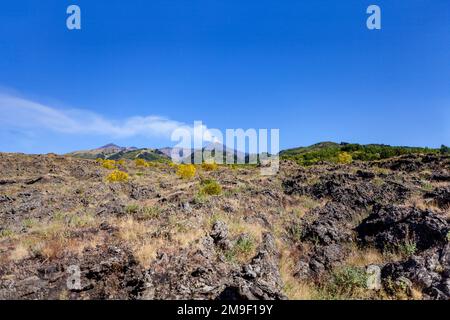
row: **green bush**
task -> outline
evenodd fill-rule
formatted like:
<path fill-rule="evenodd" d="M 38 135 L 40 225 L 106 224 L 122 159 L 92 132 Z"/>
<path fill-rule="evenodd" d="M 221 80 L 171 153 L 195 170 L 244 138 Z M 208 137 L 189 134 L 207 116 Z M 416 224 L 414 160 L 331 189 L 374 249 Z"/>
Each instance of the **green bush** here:
<path fill-rule="evenodd" d="M 442 145 L 441 149 L 437 149 L 410 147 L 397 147 L 386 145 L 370 145 L 348 144 L 322 143 L 308 147 L 294 149 L 283 151 L 280 155 L 282 159 L 296 161 L 300 165 L 307 166 L 316 164 L 322 161 L 338 163 L 344 160 L 348 161 L 349 157 L 347 155 L 345 160 L 339 155 L 344 152 L 350 155 L 353 160 L 370 161 L 394 157 L 409 154 L 425 154 L 448 153 L 448 147 Z"/>
<path fill-rule="evenodd" d="M 13 236 L 14 234 L 14 232 L 12 230 L 8 229 L 2 229 L 4 230 L 0 230 L 0 238 L 8 238 Z"/>
<path fill-rule="evenodd" d="M 368 277 L 364 269 L 365 268 L 361 268 L 352 266 L 346 266 L 333 271 L 327 283 L 319 290 L 320 294 L 319 298 L 324 299 L 330 300 L 335 299 L 349 299 L 356 298 L 360 296 L 364 293 L 367 288 L 367 279 Z"/>
<path fill-rule="evenodd" d="M 136 204 L 133 204 L 126 206 L 125 211 L 127 214 L 136 214 L 139 210 L 139 206 Z"/>
<path fill-rule="evenodd" d="M 240 253 L 245 254 L 250 253 L 253 249 L 255 245 L 253 239 L 249 237 L 240 237 L 236 242 L 234 249 L 235 249 L 238 254 Z"/>
<path fill-rule="evenodd" d="M 405 257 L 409 257 L 413 255 L 417 252 L 417 246 L 415 242 L 411 240 L 406 240 L 405 242 L 399 245 L 398 244 L 398 249 L 399 253 L 403 255 Z"/>
<path fill-rule="evenodd" d="M 143 207 L 139 212 L 137 218 L 139 219 L 146 220 L 155 219 L 159 217 L 161 213 L 161 208 L 160 208 L 156 206 L 151 206 L 153 207 Z"/>
<path fill-rule="evenodd" d="M 201 182 L 201 186 L 200 193 L 204 195 L 220 195 L 222 192 L 222 188 L 218 182 L 214 180 L 210 179 L 206 179 L 208 180 L 204 180 Z"/>
<path fill-rule="evenodd" d="M 149 220 L 153 219 L 158 218 L 161 212 L 160 208 L 156 206 L 148 206 L 140 207 L 139 205 L 135 204 L 130 204 L 132 205 L 128 205 L 125 209 L 125 212 L 130 215 L 139 220 Z"/>
<path fill-rule="evenodd" d="M 450 152 L 450 147 L 443 145 L 441 145 L 440 152 L 442 154 L 449 154 Z"/>
<path fill-rule="evenodd" d="M 229 261 L 233 261 L 237 260 L 242 262 L 243 261 L 247 259 L 253 252 L 255 247 L 255 241 L 252 237 L 248 236 L 242 236 L 237 239 L 237 240 L 233 247 L 225 252 L 225 258 Z"/>

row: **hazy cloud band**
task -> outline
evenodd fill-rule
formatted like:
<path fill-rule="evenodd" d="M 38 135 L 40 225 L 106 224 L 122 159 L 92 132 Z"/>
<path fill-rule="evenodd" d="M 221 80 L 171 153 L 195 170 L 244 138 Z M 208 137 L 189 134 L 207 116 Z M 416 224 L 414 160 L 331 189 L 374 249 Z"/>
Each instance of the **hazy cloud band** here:
<path fill-rule="evenodd" d="M 129 117 L 119 121 L 108 119 L 100 115 L 87 110 L 75 109 L 65 110 L 42 104 L 37 102 L 14 96 L 0 93 L 0 124 L 9 128 L 38 129 L 50 130 L 55 132 L 71 134 L 84 134 L 105 135 L 120 138 L 126 138 L 136 136 L 154 137 L 157 136 L 170 139 L 171 133 L 178 128 L 188 128 L 192 130 L 190 126 L 185 123 L 154 115 Z"/>

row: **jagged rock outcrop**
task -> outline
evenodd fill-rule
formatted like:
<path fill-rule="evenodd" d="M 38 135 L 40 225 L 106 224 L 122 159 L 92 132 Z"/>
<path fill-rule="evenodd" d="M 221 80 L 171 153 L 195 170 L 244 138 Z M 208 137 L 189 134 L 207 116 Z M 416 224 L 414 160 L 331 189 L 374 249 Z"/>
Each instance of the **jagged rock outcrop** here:
<path fill-rule="evenodd" d="M 143 276 L 137 262 L 127 249 L 111 246 L 93 248 L 86 249 L 80 257 L 67 257 L 58 261 L 50 261 L 44 260 L 38 266 L 30 259 L 23 262 L 20 266 L 6 265 L 0 267 L 0 275 L 4 275 L 0 280 L 0 299 L 125 299 L 135 299 L 141 290 Z M 72 286 L 68 283 L 71 279 L 75 279 Z M 15 273 L 18 266 L 21 273 Z"/>
<path fill-rule="evenodd" d="M 390 263 L 385 266 L 382 270 L 382 276 L 385 287 L 389 290 L 396 289 L 394 285 L 394 289 L 391 285 L 401 278 L 406 278 L 415 286 L 421 289 L 427 298 L 433 299 L 450 300 L 450 245 L 449 243 L 438 249 L 434 248 L 426 251 L 419 255 L 415 255 L 405 261 Z"/>
<path fill-rule="evenodd" d="M 347 174 L 339 173 L 325 174 L 318 182 L 311 185 L 307 184 L 307 177 L 303 174 L 299 175 L 292 179 L 287 179 L 283 182 L 283 186 L 287 194 L 309 195 L 319 199 L 327 198 L 331 200 L 345 205 L 355 210 L 360 210 L 377 203 L 400 203 L 407 199 L 411 192 L 410 188 L 398 182 L 388 180 L 381 184 L 371 181 L 373 179 L 372 175 L 360 171 L 356 174 Z"/>
<path fill-rule="evenodd" d="M 375 206 L 372 213 L 357 228 L 358 235 L 363 244 L 372 244 L 381 249 L 393 249 L 408 242 L 413 242 L 417 249 L 422 251 L 434 246 L 441 245 L 445 243 L 450 226 L 445 220 L 429 210 L 422 210 L 415 208 L 389 205 L 387 206 Z"/>
<path fill-rule="evenodd" d="M 225 288 L 217 298 L 228 300 L 275 300 L 286 299 L 286 295 L 282 294 L 283 283 L 279 271 L 279 254 L 273 236 L 269 233 L 264 233 L 261 245 L 256 255 L 249 264 L 243 266 L 240 272 L 233 273 Z"/>
<path fill-rule="evenodd" d="M 438 207 L 439 207 L 446 210 L 450 210 L 450 187 L 440 187 L 442 188 L 437 188 L 430 192 L 427 193 L 423 196 L 427 199 L 433 199 Z"/>

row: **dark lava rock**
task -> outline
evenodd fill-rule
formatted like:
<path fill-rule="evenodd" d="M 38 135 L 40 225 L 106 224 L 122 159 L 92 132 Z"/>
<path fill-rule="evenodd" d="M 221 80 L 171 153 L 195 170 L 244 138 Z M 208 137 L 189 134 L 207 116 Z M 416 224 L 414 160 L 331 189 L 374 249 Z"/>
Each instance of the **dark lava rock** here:
<path fill-rule="evenodd" d="M 214 239 L 215 243 L 219 242 L 219 241 L 227 239 L 228 235 L 228 228 L 226 224 L 222 221 L 216 221 L 213 226 L 211 231 L 210 236 Z"/>
<path fill-rule="evenodd" d="M 377 203 L 393 203 L 402 202 L 408 198 L 412 191 L 406 186 L 397 182 L 388 180 L 381 184 L 374 183 L 371 179 L 372 175 L 368 172 L 362 172 L 358 175 L 338 173 L 326 174 L 316 183 L 312 185 L 305 184 L 305 176 L 300 175 L 292 179 L 286 179 L 283 183 L 285 193 L 289 195 L 293 194 L 306 195 L 319 199 L 328 198 L 335 202 L 339 202 L 356 210 L 360 210 Z"/>
<path fill-rule="evenodd" d="M 232 245 L 229 239 L 228 238 L 228 228 L 226 224 L 222 221 L 219 221 L 215 222 L 212 228 L 210 235 L 213 239 L 215 244 L 221 248 L 225 250 L 226 250 L 230 249 Z"/>
<path fill-rule="evenodd" d="M 140 296 L 141 299 L 214 299 L 225 289 L 227 280 L 229 279 L 230 269 L 231 266 L 222 261 L 218 260 L 214 250 L 214 243 L 212 237 L 205 237 L 198 248 L 189 248 L 178 250 L 175 252 L 167 252 L 161 251 L 146 273 L 144 289 Z"/>
<path fill-rule="evenodd" d="M 292 178 L 285 179 L 282 183 L 282 184 L 285 194 L 289 195 L 296 194 L 304 194 L 308 193 L 309 190 L 307 185 L 306 184 L 308 180 L 307 174 L 301 173 Z"/>
<path fill-rule="evenodd" d="M 450 182 L 450 173 L 442 171 L 440 172 L 435 172 L 431 175 L 430 179 L 435 181 L 442 182 Z"/>
<path fill-rule="evenodd" d="M 121 215 L 125 214 L 125 208 L 126 206 L 121 201 L 117 199 L 112 200 L 105 203 L 101 204 L 97 210 L 96 214 L 101 215 L 105 215 L 103 214 L 110 215 Z"/>
<path fill-rule="evenodd" d="M 358 170 L 356 173 L 358 177 L 360 177 L 364 179 L 371 179 L 375 177 L 375 174 L 374 173 L 370 171 L 366 171 Z"/>
<path fill-rule="evenodd" d="M 352 209 L 340 203 L 328 202 L 324 207 L 316 209 L 309 213 L 301 227 L 302 231 L 302 240 L 310 242 L 314 246 L 304 255 L 303 255 L 297 265 L 296 276 L 302 279 L 310 279 L 319 280 L 323 274 L 330 271 L 337 266 L 348 256 L 349 252 L 347 244 L 353 241 L 353 230 L 356 226 L 360 214 Z M 310 222 L 311 217 L 316 217 Z"/>
<path fill-rule="evenodd" d="M 317 214 L 317 218 L 311 222 L 305 222 L 302 228 L 302 239 L 312 241 L 317 244 L 318 243 L 324 245 L 346 241 L 351 241 L 353 227 L 351 223 L 357 215 L 355 211 L 339 203 L 328 202 L 324 207 L 314 210 L 309 214 L 313 216 Z"/>
<path fill-rule="evenodd" d="M 410 280 L 413 284 L 422 289 L 422 291 L 428 298 L 435 299 L 450 300 L 450 244 L 446 244 L 440 249 L 436 248 L 428 250 L 419 256 L 413 256 L 407 260 L 402 262 L 388 263 L 382 270 L 382 276 L 383 282 L 387 290 L 392 290 L 391 285 L 398 279 L 403 277 Z"/>
<path fill-rule="evenodd" d="M 348 255 L 350 251 L 345 245 L 336 243 L 324 246 L 315 246 L 308 254 L 301 258 L 297 265 L 297 270 L 294 275 L 303 280 L 313 280 L 318 281 L 324 273 L 331 271 L 334 268 L 340 265 Z"/>
<path fill-rule="evenodd" d="M 280 256 L 278 251 L 272 234 L 266 232 L 263 235 L 262 243 L 257 254 L 248 265 L 244 265 L 240 272 L 232 274 L 232 279 L 227 284 L 225 288 L 216 299 L 223 300 L 276 300 L 287 299 L 282 292 L 283 284 L 278 267 Z"/>
<path fill-rule="evenodd" d="M 6 195 L 0 195 L 0 203 L 13 202 L 14 200 L 13 198 Z"/>
<path fill-rule="evenodd" d="M 373 244 L 378 248 L 383 249 L 404 244 L 406 240 L 413 240 L 418 250 L 422 251 L 434 246 L 445 243 L 449 226 L 446 221 L 429 210 L 420 210 L 416 208 L 404 207 L 389 205 L 387 206 L 375 206 L 372 213 L 369 217 L 365 219 L 357 229 L 358 234 L 363 244 Z"/>
<path fill-rule="evenodd" d="M 154 189 L 150 187 L 146 186 L 142 186 L 134 184 L 132 184 L 131 187 L 130 196 L 132 199 L 139 200 L 146 199 L 150 198 L 153 194 L 154 193 Z"/>
<path fill-rule="evenodd" d="M 143 275 L 134 258 L 128 250 L 113 246 L 107 247 L 98 247 L 94 249 L 85 249 L 80 257 L 68 257 L 62 260 L 54 261 L 44 261 L 38 264 L 30 259 L 22 262 L 20 266 L 12 264 L 0 267 L 0 274 L 8 274 L 15 272 L 14 278 L 8 279 L 0 279 L 0 299 L 60 299 L 64 297 L 72 299 L 135 299 L 142 290 L 143 282 Z M 79 283 L 73 286 L 67 285 L 75 272 L 79 274 Z"/>
<path fill-rule="evenodd" d="M 214 240 L 210 237 L 205 237 L 197 249 L 183 249 L 173 253 L 161 252 L 146 273 L 144 288 L 139 297 L 143 299 L 223 299 L 229 300 L 280 299 L 286 299 L 282 292 L 283 285 L 278 267 L 279 261 L 279 254 L 273 237 L 270 233 L 265 233 L 260 247 L 257 253 L 250 263 L 239 268 L 220 259 L 215 252 Z"/>
<path fill-rule="evenodd" d="M 396 171 L 400 171 L 411 172 L 416 171 L 421 167 L 423 166 L 422 162 L 417 158 L 408 156 L 404 156 L 396 159 L 390 159 L 381 164 L 380 167 L 382 167 L 390 169 Z"/>
<path fill-rule="evenodd" d="M 434 191 L 426 193 L 424 196 L 425 198 L 429 198 L 433 199 L 436 203 L 437 206 L 443 209 L 446 209 L 450 207 L 450 187 L 445 187 L 447 188 L 441 187 L 443 188 L 436 188 Z"/>

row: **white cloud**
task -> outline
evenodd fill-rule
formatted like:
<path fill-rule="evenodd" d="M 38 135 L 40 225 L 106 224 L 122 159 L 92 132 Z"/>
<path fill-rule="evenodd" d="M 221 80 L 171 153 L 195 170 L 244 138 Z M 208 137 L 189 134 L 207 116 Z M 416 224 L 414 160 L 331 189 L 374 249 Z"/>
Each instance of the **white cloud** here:
<path fill-rule="evenodd" d="M 86 110 L 76 109 L 65 110 L 46 105 L 15 96 L 0 93 L 0 125 L 12 128 L 48 130 L 60 133 L 73 134 L 84 134 L 105 135 L 118 138 L 126 138 L 136 136 L 152 137 L 157 136 L 166 138 L 170 138 L 172 132 L 178 128 L 185 128 L 193 131 L 193 127 L 185 123 L 154 115 L 144 116 L 134 116 L 118 121 L 111 120 L 100 115 Z M 202 130 L 208 131 L 207 126 L 202 126 Z"/>

